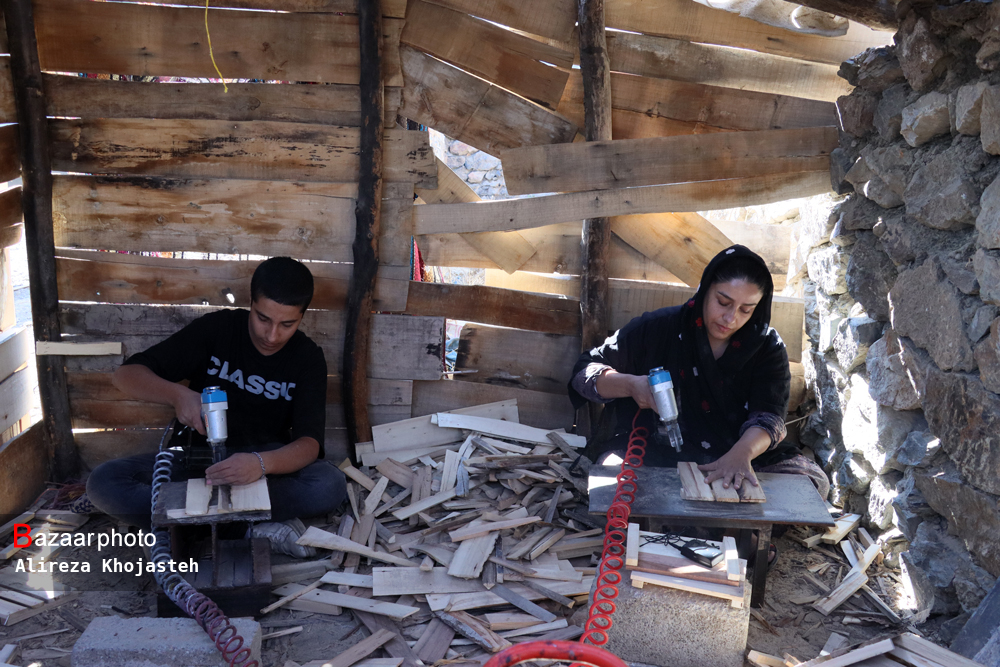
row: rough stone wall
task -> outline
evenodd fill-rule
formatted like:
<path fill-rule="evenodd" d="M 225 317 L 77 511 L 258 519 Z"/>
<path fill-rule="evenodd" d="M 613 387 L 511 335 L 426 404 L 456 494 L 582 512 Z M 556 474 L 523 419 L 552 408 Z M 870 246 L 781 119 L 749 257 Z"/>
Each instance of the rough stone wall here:
<path fill-rule="evenodd" d="M 804 361 L 817 408 L 800 435 L 825 465 L 835 484 L 835 497 L 877 529 L 901 532 L 897 549 L 924 613 L 953 615 L 975 609 L 1000 573 L 1000 177 L 1000 3 L 952 0 L 940 3 L 900 3 L 901 25 L 893 46 L 869 51 L 844 64 L 840 74 L 857 88 L 837 102 L 842 132 L 832 169 L 833 184 L 847 198 L 829 214 L 800 224 L 792 271 L 801 266 L 807 333 L 813 344 Z"/>
<path fill-rule="evenodd" d="M 440 159 L 460 177 L 483 199 L 502 199 L 509 197 L 504 183 L 501 160 L 483 151 L 431 129 L 430 131 L 431 144 L 436 156 Z"/>

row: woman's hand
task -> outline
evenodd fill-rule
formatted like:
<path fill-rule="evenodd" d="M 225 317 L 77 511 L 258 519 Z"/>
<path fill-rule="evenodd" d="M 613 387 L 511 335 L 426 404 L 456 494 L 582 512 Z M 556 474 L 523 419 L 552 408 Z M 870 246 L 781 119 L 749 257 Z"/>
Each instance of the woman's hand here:
<path fill-rule="evenodd" d="M 629 397 L 633 399 L 641 409 L 655 409 L 655 402 L 646 376 L 620 373 L 612 369 L 606 371 L 597 378 L 596 385 L 597 392 L 605 399 Z"/>
<path fill-rule="evenodd" d="M 246 453 L 237 453 L 220 462 L 209 467 L 206 471 L 206 483 L 214 485 L 242 485 L 254 482 L 263 476 L 259 459 L 254 454 Z"/>
<path fill-rule="evenodd" d="M 725 488 L 732 487 L 738 489 L 746 482 L 754 486 L 760 486 L 751 464 L 752 460 L 767 450 L 770 444 L 770 436 L 761 428 L 755 426 L 749 428 L 731 449 L 714 462 L 699 466 L 700 471 L 707 473 L 705 482 L 709 484 L 716 480 L 722 480 Z"/>
<path fill-rule="evenodd" d="M 701 471 L 707 473 L 705 480 L 709 485 L 716 480 L 722 480 L 724 488 L 732 488 L 739 489 L 745 482 L 755 486 L 759 484 L 751 464 L 751 459 L 744 453 L 734 448 L 714 462 L 698 466 Z"/>

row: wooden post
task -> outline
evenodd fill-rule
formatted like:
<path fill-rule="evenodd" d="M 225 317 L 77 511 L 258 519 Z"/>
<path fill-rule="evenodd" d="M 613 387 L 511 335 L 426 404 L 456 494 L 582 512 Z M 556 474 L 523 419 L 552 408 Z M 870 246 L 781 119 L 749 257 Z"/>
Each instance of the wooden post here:
<path fill-rule="evenodd" d="M 29 275 L 34 336 L 37 341 L 59 341 L 61 337 L 59 318 L 52 215 L 52 182 L 44 92 L 41 75 L 31 0 L 0 0 L 6 23 L 19 136 L 19 155 L 22 173 L 22 202 Z M 77 475 L 78 457 L 72 431 L 63 356 L 37 356 L 36 361 L 43 416 L 51 463 L 51 476 L 56 481 L 63 481 Z"/>
<path fill-rule="evenodd" d="M 368 408 L 369 391 L 368 368 L 374 288 L 379 261 L 378 240 L 380 229 L 380 212 L 383 186 L 382 179 L 383 162 L 382 133 L 384 103 L 381 60 L 382 20 L 380 0 L 358 0 L 360 51 L 360 84 L 362 119 L 360 142 L 360 173 L 356 213 L 356 234 L 353 246 L 354 266 L 347 302 L 347 322 L 344 349 L 343 397 L 348 435 L 353 444 L 372 440 Z"/>
<path fill-rule="evenodd" d="M 610 70 L 606 44 L 603 0 L 578 0 L 578 15 L 581 71 L 584 85 L 585 133 L 587 141 L 611 140 L 612 136 L 611 111 Z M 582 321 L 582 348 L 586 350 L 600 344 L 608 335 L 608 271 L 611 231 L 609 218 L 593 218 L 584 221 L 582 243 L 581 313 Z"/>
<path fill-rule="evenodd" d="M 890 0 L 796 0 L 797 4 L 801 5 L 847 18 L 877 30 L 887 30 L 895 31 L 898 27 L 898 22 L 894 5 Z"/>

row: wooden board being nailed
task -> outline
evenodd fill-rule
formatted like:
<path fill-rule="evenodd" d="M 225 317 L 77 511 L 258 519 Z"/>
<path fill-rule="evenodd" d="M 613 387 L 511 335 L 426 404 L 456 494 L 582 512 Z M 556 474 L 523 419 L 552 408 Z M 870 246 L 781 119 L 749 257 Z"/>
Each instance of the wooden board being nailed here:
<path fill-rule="evenodd" d="M 678 471 L 681 481 L 681 496 L 684 500 L 711 502 L 736 502 L 759 503 L 767 502 L 762 487 L 753 485 L 744 479 L 739 489 L 727 488 L 717 481 L 710 485 L 706 483 L 704 474 L 695 463 L 681 461 L 678 465 Z"/>

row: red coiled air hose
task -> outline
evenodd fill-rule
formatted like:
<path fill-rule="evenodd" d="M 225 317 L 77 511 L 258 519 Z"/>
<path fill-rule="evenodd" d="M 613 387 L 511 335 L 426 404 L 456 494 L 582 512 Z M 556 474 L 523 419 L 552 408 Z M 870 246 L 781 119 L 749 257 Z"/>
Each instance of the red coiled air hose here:
<path fill-rule="evenodd" d="M 621 571 L 625 564 L 625 546 L 631 507 L 638 489 L 636 469 L 642 467 L 647 444 L 648 429 L 636 425 L 640 410 L 633 419 L 632 430 L 620 472 L 617 477 L 617 485 L 613 499 L 607 513 L 607 521 L 601 559 L 597 572 L 597 583 L 588 618 L 580 642 L 588 642 L 596 646 L 604 646 L 609 640 L 608 632 L 614 623 L 611 618 L 616 608 L 614 601 L 618 595 L 618 587 L 622 580 Z"/>

